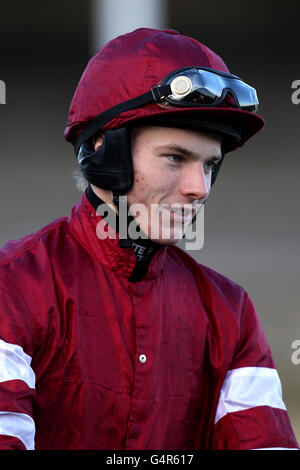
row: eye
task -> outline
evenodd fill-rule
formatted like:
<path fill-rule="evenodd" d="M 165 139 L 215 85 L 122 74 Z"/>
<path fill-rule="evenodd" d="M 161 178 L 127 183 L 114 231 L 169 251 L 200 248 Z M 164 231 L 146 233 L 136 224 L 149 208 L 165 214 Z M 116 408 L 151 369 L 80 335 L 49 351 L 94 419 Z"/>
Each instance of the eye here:
<path fill-rule="evenodd" d="M 217 164 L 217 162 L 213 160 L 209 161 L 207 161 L 204 165 L 204 170 L 208 172 L 209 172 L 213 171 Z"/>
<path fill-rule="evenodd" d="M 178 154 L 168 154 L 167 157 L 172 163 L 181 163 L 184 159 L 184 157 Z"/>

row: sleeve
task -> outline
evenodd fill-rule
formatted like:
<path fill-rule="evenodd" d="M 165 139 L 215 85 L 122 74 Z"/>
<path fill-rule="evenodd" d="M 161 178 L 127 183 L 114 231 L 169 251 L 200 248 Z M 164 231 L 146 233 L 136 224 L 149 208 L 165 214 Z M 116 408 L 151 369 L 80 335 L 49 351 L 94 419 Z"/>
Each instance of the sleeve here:
<path fill-rule="evenodd" d="M 35 394 L 35 375 L 31 366 L 32 358 L 32 331 L 26 303 L 20 296 L 19 291 L 12 279 L 3 278 L 3 271 L 1 271 L 0 282 L 0 450 L 34 450 L 35 425 L 33 415 L 33 402 Z"/>
<path fill-rule="evenodd" d="M 227 372 L 221 387 L 215 417 L 214 424 L 212 448 L 216 450 L 235 450 L 298 449 L 298 444 L 292 429 L 285 405 L 282 399 L 281 383 L 273 361 L 269 346 L 259 321 L 251 299 L 247 295 L 241 315 L 240 336 L 232 364 Z"/>

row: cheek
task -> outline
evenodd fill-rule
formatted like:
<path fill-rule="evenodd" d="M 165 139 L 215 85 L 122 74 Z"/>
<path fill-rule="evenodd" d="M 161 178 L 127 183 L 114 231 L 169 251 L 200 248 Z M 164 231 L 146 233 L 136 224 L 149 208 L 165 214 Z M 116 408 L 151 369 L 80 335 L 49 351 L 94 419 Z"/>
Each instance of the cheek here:
<path fill-rule="evenodd" d="M 145 189 L 146 185 L 145 176 L 142 175 L 142 174 L 137 173 L 134 178 L 134 183 L 133 188 L 137 188 L 141 191 L 143 191 Z"/>
<path fill-rule="evenodd" d="M 149 183 L 147 182 L 147 178 L 142 174 L 137 171 L 134 177 L 134 181 L 133 185 L 131 189 L 127 194 L 127 196 L 129 204 L 140 203 L 138 202 L 144 203 L 147 199 L 147 195 L 149 191 Z"/>
<path fill-rule="evenodd" d="M 156 158 L 151 158 L 151 155 L 148 155 L 148 158 L 141 158 L 141 154 L 136 151 L 134 163 L 134 179 L 133 186 L 127 194 L 129 204 L 140 203 L 147 205 L 153 203 L 157 203 L 169 193 L 172 192 L 173 180 L 170 174 L 165 168 L 161 161 Z"/>
<path fill-rule="evenodd" d="M 148 181 L 147 174 L 147 168 L 144 164 L 143 166 L 143 160 L 140 156 L 138 152 L 135 157 L 134 164 L 134 179 L 133 186 L 132 190 L 135 192 L 144 192 L 148 185 L 147 183 Z"/>
<path fill-rule="evenodd" d="M 177 180 L 169 174 L 165 175 L 161 169 L 158 171 L 151 171 L 150 168 L 146 175 L 142 172 L 136 171 L 134 179 L 133 187 L 127 195 L 129 203 L 133 203 L 138 202 L 146 204 L 153 203 L 153 202 L 157 203 L 163 198 L 171 194 L 176 191 L 177 185 Z"/>

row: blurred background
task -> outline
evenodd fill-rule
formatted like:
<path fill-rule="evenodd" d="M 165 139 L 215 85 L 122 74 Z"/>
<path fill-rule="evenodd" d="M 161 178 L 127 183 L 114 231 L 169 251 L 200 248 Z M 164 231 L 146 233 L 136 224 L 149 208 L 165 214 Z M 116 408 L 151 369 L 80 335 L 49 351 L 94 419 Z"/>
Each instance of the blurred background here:
<path fill-rule="evenodd" d="M 205 208 L 205 247 L 197 253 L 190 252 L 199 262 L 219 271 L 244 287 L 253 299 L 268 339 L 281 378 L 284 398 L 297 438 L 300 443 L 300 411 L 299 407 L 300 365 L 292 363 L 292 342 L 300 339 L 300 259 L 299 252 L 300 226 L 298 205 L 300 198 L 299 174 L 300 106 L 292 104 L 292 82 L 300 78 L 300 52 L 298 27 L 300 6 L 297 0 L 281 2 L 274 0 L 243 2 L 232 0 L 217 3 L 194 0 L 77 0 L 45 1 L 32 0 L 28 2 L 6 2 L 1 6 L 0 29 L 0 79 L 6 83 L 6 104 L 0 104 L 1 169 L 0 176 L 0 245 L 35 231 L 55 218 L 66 215 L 80 196 L 71 175 L 76 166 L 73 150 L 63 139 L 69 105 L 78 81 L 89 58 L 107 41 L 117 35 L 139 27 L 171 28 L 196 38 L 221 55 L 231 71 L 257 88 L 261 104 L 260 111 L 266 121 L 265 129 L 244 148 L 228 155 Z"/>

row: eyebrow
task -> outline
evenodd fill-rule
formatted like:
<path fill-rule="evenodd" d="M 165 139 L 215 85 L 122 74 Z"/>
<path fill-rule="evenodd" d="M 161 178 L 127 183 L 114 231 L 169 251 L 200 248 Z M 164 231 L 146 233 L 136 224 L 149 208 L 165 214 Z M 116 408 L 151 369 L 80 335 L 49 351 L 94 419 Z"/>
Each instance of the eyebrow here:
<path fill-rule="evenodd" d="M 163 150 L 173 151 L 189 157 L 194 160 L 198 160 L 199 156 L 186 148 L 181 146 L 177 144 L 171 144 L 173 143 L 169 144 L 163 145 L 157 147 L 157 149 L 162 151 Z M 223 158 L 221 154 L 217 154 L 207 158 L 206 161 L 209 161 L 214 160 L 219 161 Z"/>

